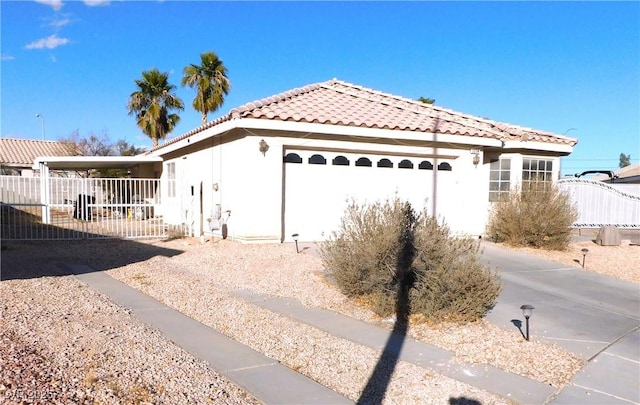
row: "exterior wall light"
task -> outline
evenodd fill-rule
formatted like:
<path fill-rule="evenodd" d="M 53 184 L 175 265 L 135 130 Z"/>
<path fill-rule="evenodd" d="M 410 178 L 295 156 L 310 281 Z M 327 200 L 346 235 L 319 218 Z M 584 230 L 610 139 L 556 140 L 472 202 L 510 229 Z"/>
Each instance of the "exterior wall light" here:
<path fill-rule="evenodd" d="M 582 268 L 585 268 L 585 260 L 587 253 L 588 255 L 589 250 L 587 248 L 583 248 L 582 250 L 581 248 L 582 256 L 583 256 L 582 263 Z"/>
<path fill-rule="evenodd" d="M 217 183 L 213 183 L 212 187 L 214 191 L 218 191 L 219 189 L 219 184 Z"/>
<path fill-rule="evenodd" d="M 259 151 L 265 156 L 269 148 L 269 146 L 265 140 L 264 139 L 261 139 L 260 143 L 259 141 Z"/>
<path fill-rule="evenodd" d="M 472 162 L 476 168 L 479 163 L 480 163 L 480 154 L 481 150 L 477 148 L 474 148 L 470 150 L 471 154 L 473 154 L 473 158 Z"/>
<path fill-rule="evenodd" d="M 528 342 L 529 340 L 529 319 L 532 315 L 533 310 L 535 309 L 532 305 L 526 304 L 520 307 L 523 313 L 524 318 L 525 316 L 526 332 L 525 338 Z"/>
<path fill-rule="evenodd" d="M 292 236 L 293 240 L 294 238 L 296 249 L 296 253 L 299 253 L 298 242 L 298 238 L 299 234 L 295 233 Z"/>

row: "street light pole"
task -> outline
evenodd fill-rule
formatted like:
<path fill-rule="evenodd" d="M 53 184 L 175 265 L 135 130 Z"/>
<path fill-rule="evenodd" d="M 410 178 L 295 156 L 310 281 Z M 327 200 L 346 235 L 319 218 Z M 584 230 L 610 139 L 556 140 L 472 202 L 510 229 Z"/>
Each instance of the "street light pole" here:
<path fill-rule="evenodd" d="M 42 119 L 42 140 L 45 140 L 45 118 L 43 114 L 38 113 L 34 116 Z"/>

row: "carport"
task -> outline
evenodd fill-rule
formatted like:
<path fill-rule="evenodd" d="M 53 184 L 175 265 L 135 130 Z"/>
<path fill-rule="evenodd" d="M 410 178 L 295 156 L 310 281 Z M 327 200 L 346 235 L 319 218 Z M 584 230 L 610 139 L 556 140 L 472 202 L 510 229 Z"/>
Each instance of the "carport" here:
<path fill-rule="evenodd" d="M 37 157 L 32 167 L 39 172 L 39 177 L 0 176 L 0 191 L 3 213 L 2 239 L 78 239 L 111 237 L 134 238 L 163 236 L 166 232 L 162 219 L 161 194 L 159 175 L 163 158 L 150 156 L 118 157 L 109 156 L 91 157 L 84 156 L 64 157 Z M 79 176 L 77 172 L 91 169 L 126 169 L 130 175 L 125 178 L 98 178 Z"/>

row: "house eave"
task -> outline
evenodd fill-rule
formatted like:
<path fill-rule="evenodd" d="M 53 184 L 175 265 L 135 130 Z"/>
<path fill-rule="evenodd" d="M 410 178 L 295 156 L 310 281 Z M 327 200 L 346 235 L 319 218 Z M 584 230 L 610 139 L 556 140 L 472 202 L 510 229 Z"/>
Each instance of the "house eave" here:
<path fill-rule="evenodd" d="M 96 169 L 119 168 L 127 168 L 142 164 L 149 164 L 158 162 L 162 162 L 162 158 L 153 156 L 75 156 L 71 157 L 57 156 L 44 156 L 35 158 L 32 168 L 37 171 L 41 165 L 46 165 L 49 169 L 58 170 L 79 170 Z"/>
<path fill-rule="evenodd" d="M 243 118 L 243 119 L 232 120 L 237 128 L 242 128 L 254 130 L 258 130 L 289 131 L 303 133 L 310 133 L 332 135 L 341 135 L 347 137 L 351 137 L 365 139 L 373 139 L 395 141 L 419 141 L 433 143 L 441 143 L 498 147 L 502 144 L 500 140 L 496 139 L 479 137 L 464 135 L 456 135 L 426 132 L 360 127 L 297 122 L 275 120 L 253 119 Z"/>

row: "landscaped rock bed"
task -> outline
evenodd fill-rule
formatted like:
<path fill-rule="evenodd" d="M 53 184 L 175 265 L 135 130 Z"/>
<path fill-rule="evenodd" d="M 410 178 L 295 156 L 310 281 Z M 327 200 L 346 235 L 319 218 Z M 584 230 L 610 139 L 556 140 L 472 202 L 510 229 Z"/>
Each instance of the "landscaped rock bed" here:
<path fill-rule="evenodd" d="M 3 362 L 0 371 L 0 397 L 15 399 L 19 388 L 33 396 L 44 392 L 58 402 L 98 401 L 105 403 L 139 402 L 164 403 L 256 403 L 251 396 L 167 340 L 159 333 L 143 325 L 127 312 L 65 272 L 63 263 L 83 264 L 102 270 L 192 317 L 312 378 L 352 399 L 357 399 L 378 360 L 380 353 L 259 307 L 237 297 L 238 290 L 295 298 L 305 305 L 328 309 L 390 328 L 392 324 L 348 300 L 325 279 L 321 260 L 307 250 L 297 255 L 292 245 L 244 245 L 231 241 L 213 240 L 202 244 L 197 239 L 177 239 L 169 241 L 103 241 L 12 243 L 2 253 L 2 316 L 0 349 Z M 533 340 L 527 343 L 513 330 L 504 330 L 482 321 L 465 326 L 447 325 L 410 325 L 410 336 L 454 352 L 456 361 L 491 365 L 560 388 L 583 366 L 581 360 L 557 346 Z M 400 362 L 395 369 L 386 397 L 389 403 L 447 403 L 451 397 L 465 397 L 487 404 L 510 403 L 508 400 L 411 364 Z M 26 374 L 14 370 L 33 370 Z"/>

